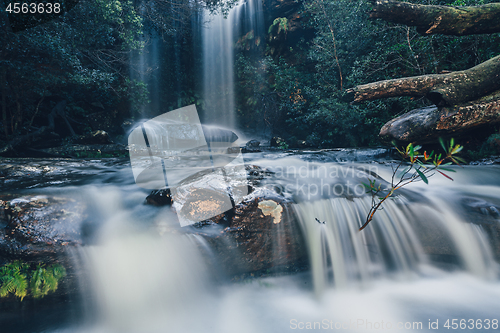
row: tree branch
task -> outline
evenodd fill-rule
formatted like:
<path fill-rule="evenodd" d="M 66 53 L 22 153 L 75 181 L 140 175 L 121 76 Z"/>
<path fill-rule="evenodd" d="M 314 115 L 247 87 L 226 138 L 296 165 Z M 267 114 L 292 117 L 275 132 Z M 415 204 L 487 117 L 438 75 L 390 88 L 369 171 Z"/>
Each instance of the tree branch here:
<path fill-rule="evenodd" d="M 397 23 L 416 27 L 418 32 L 423 35 L 435 34 L 454 35 L 458 36 L 476 34 L 484 34 L 500 32 L 500 3 L 492 3 L 480 6 L 454 7 L 448 6 L 426 5 L 415 4 L 391 0 L 378 0 L 373 1 L 374 7 L 370 14 L 370 18 L 379 18 L 389 22 Z"/>
<path fill-rule="evenodd" d="M 348 93 L 354 93 L 354 102 L 358 102 L 390 97 L 405 96 L 425 96 L 438 106 L 448 106 L 455 105 L 476 99 L 489 94 L 500 89 L 500 55 L 469 69 L 445 74 L 433 74 L 380 81 L 358 86 L 349 90 Z"/>

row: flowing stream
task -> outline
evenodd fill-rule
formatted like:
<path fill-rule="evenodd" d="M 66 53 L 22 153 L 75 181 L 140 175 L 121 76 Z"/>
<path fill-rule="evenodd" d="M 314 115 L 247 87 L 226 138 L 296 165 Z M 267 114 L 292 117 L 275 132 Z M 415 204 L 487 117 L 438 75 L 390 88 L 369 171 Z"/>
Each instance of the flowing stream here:
<path fill-rule="evenodd" d="M 245 155 L 245 163 L 264 167 L 273 173 L 262 186 L 281 186 L 284 196 L 294 200 L 293 210 L 298 219 L 309 256 L 309 268 L 300 272 L 239 279 L 222 274 L 218 268 L 216 255 L 203 237 L 179 226 L 174 212 L 169 208 L 144 205 L 144 199 L 148 192 L 135 186 L 129 164 L 121 160 L 87 161 L 78 166 L 67 160 L 9 161 L 20 168 L 51 166 L 60 177 L 39 177 L 36 186 L 17 192 L 69 196 L 85 202 L 99 226 L 93 241 L 72 253 L 82 272 L 83 319 L 71 324 L 38 328 L 33 331 L 62 332 L 283 332 L 299 330 L 364 332 L 381 331 L 409 332 L 446 331 L 446 320 L 463 319 L 477 331 L 480 323 L 498 329 L 500 289 L 498 257 L 499 247 L 500 166 L 457 166 L 453 181 L 437 176 L 431 177 L 429 185 L 416 182 L 387 203 L 364 232 L 357 231 L 369 208 L 370 199 L 358 189 L 366 170 L 388 180 L 391 174 L 388 163 L 338 162 L 346 151 L 325 152 L 279 153 L 258 153 Z M 332 189 L 337 192 L 319 193 L 312 184 Z M 374 151 L 368 151 L 365 156 L 373 157 Z"/>
<path fill-rule="evenodd" d="M 234 129 L 238 127 L 236 123 L 235 96 L 235 63 L 234 46 L 239 36 L 246 35 L 252 36 L 252 42 L 260 39 L 263 32 L 263 19 L 262 2 L 254 0 L 239 1 L 236 7 L 230 10 L 226 17 L 220 14 L 214 15 L 207 10 L 203 17 L 205 25 L 202 29 L 203 77 L 203 96 L 205 104 L 202 119 L 204 123 L 220 125 Z"/>

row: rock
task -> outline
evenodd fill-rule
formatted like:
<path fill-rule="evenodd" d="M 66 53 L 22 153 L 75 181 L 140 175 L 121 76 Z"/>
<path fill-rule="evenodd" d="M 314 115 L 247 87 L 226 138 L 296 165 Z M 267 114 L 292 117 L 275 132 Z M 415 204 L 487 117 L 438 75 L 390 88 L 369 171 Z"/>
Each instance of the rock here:
<path fill-rule="evenodd" d="M 252 153 L 261 152 L 260 148 L 259 150 L 260 142 L 261 141 L 255 140 L 249 140 L 244 147 L 242 147 L 241 151 L 244 153 Z"/>
<path fill-rule="evenodd" d="M 230 143 L 235 142 L 238 138 L 238 136 L 234 132 L 230 130 L 208 125 L 202 125 L 203 131 L 207 142 L 225 142 Z"/>
<path fill-rule="evenodd" d="M 491 157 L 480 159 L 482 160 L 476 161 L 472 161 L 468 164 L 473 165 L 487 165 L 500 164 L 500 156 L 491 156 Z"/>
<path fill-rule="evenodd" d="M 469 220 L 473 223 L 482 225 L 487 224 L 494 224 L 500 222 L 500 207 L 492 203 L 482 199 L 471 197 L 467 197 L 462 199 L 462 204 L 463 204 Z"/>
<path fill-rule="evenodd" d="M 247 174 L 247 177 L 244 185 L 247 186 L 247 193 L 251 193 L 260 183 L 266 176 L 270 176 L 272 173 L 267 170 L 255 165 L 245 165 L 245 169 Z M 170 189 L 161 189 L 159 190 L 153 190 L 146 198 L 146 203 L 155 206 L 161 206 L 172 205 L 173 200 Z M 221 187 L 220 190 L 224 193 L 228 193 L 226 187 Z M 208 180 L 209 175 L 200 175 Z M 211 217 L 210 220 L 214 220 Z"/>
<path fill-rule="evenodd" d="M 146 198 L 146 203 L 155 206 L 160 206 L 171 205 L 172 203 L 172 199 L 170 191 L 170 189 L 161 189 L 159 190 L 153 190 Z"/>
<path fill-rule="evenodd" d="M 251 140 L 246 143 L 245 147 L 250 148 L 256 148 L 260 146 L 260 141 L 256 140 Z"/>
<path fill-rule="evenodd" d="M 272 200 L 265 197 L 254 196 L 236 206 L 231 224 L 215 237 L 205 237 L 228 275 L 249 274 L 260 274 L 284 272 L 294 272 L 302 269 L 308 265 L 307 253 L 299 226 L 290 202 L 285 200 L 277 194 L 271 194 Z"/>
<path fill-rule="evenodd" d="M 20 258 L 44 256 L 56 258 L 60 253 L 65 252 L 68 245 L 77 245 L 82 243 L 81 228 L 86 216 L 85 212 L 86 206 L 75 200 L 66 198 L 43 196 L 26 196 L 7 200 L 0 201 L 0 207 L 3 212 L 0 216 L 5 227 L 2 231 L 0 246 L 0 258 Z"/>
<path fill-rule="evenodd" d="M 500 203 L 494 203 L 480 198 L 472 197 L 464 197 L 461 201 L 463 208 L 463 212 L 461 215 L 469 222 L 475 224 L 480 225 L 486 234 L 489 240 L 489 242 L 492 246 L 493 254 L 496 260 L 500 260 Z"/>
<path fill-rule="evenodd" d="M 169 190 L 152 191 L 145 202 L 154 205 L 171 205 L 177 212 L 182 226 L 182 219 L 199 221 L 184 230 L 200 235 L 209 243 L 211 250 L 210 257 L 214 257 L 220 267 L 230 276 L 242 274 L 262 274 L 282 272 L 293 272 L 307 267 L 307 254 L 300 229 L 290 200 L 285 199 L 281 194 L 272 189 L 258 187 L 265 178 L 272 173 L 255 165 L 246 165 L 247 179 L 231 181 L 231 187 L 227 187 L 218 174 L 213 172 L 199 173 L 189 179 L 190 183 L 183 183 L 171 197 Z M 248 188 L 248 195 L 243 195 L 241 203 L 238 199 L 238 193 L 243 187 Z M 229 196 L 232 202 L 225 202 Z M 202 251 L 207 250 L 200 245 Z"/>
<path fill-rule="evenodd" d="M 19 315 L 19 306 L 23 305 L 23 311 L 35 311 L 34 305 L 50 307 L 55 304 L 67 304 L 71 300 L 79 296 L 79 275 L 76 271 L 73 260 L 69 254 L 76 251 L 76 247 L 82 243 L 82 227 L 86 222 L 87 206 L 73 199 L 53 196 L 44 196 L 40 195 L 17 197 L 3 195 L 0 199 L 0 257 L 0 266 L 4 264 L 18 260 L 29 265 L 33 269 L 40 264 L 46 267 L 56 264 L 62 265 L 68 274 L 59 281 L 58 289 L 35 302 L 33 297 L 30 293 L 23 301 L 12 295 L 0 298 L 0 311 L 5 314 L 11 311 L 15 315 Z"/>

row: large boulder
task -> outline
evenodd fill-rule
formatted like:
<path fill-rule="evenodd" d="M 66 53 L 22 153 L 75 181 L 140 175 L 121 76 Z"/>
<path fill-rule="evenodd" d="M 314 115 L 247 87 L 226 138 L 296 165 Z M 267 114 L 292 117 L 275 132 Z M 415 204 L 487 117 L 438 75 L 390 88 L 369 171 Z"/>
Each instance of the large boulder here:
<path fill-rule="evenodd" d="M 306 268 L 308 262 L 307 253 L 298 222 L 292 206 L 293 202 L 270 188 L 261 187 L 261 182 L 267 177 L 271 176 L 271 172 L 254 165 L 245 165 L 247 176 L 245 182 L 249 194 L 245 196 L 241 202 L 237 202 L 232 209 L 230 205 L 228 210 L 222 213 L 212 213 L 219 210 L 219 204 L 224 202 L 223 197 L 229 195 L 234 203 L 235 190 L 224 186 L 213 186 L 222 183 L 212 181 L 218 179 L 217 173 L 202 173 L 191 179 L 194 188 L 184 185 L 186 189 L 179 196 L 172 196 L 169 189 L 153 191 L 146 199 L 147 204 L 159 206 L 170 205 L 182 216 L 197 218 L 206 216 L 203 220 L 183 229 L 189 233 L 194 233 L 201 237 L 209 244 L 211 260 L 215 260 L 215 265 L 223 270 L 228 276 L 251 275 L 284 272 L 294 272 Z M 199 248 L 203 251 L 207 250 L 202 241 Z M 208 187 L 202 187 L 204 184 L 213 184 Z"/>
<path fill-rule="evenodd" d="M 252 193 L 247 200 L 237 205 L 233 212 L 233 216 L 228 227 L 224 228 L 220 234 L 206 238 L 227 274 L 231 275 L 246 274 L 254 275 L 285 272 L 293 272 L 304 269 L 308 264 L 307 252 L 298 223 L 290 202 L 270 190 L 259 190 Z"/>

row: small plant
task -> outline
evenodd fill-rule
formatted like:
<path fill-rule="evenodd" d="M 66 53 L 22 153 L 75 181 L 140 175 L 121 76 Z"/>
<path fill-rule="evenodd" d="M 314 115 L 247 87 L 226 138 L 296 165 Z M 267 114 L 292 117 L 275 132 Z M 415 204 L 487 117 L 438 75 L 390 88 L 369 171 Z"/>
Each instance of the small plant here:
<path fill-rule="evenodd" d="M 28 269 L 28 265 L 19 261 L 14 261 L 3 266 L 0 270 L 0 280 L 1 284 L 0 291 L 0 297 L 6 297 L 10 293 L 14 294 L 15 296 L 20 297 L 22 301 L 26 296 L 28 292 L 28 278 L 27 273 Z"/>
<path fill-rule="evenodd" d="M 59 281 L 66 275 L 66 271 L 64 267 L 58 264 L 56 264 L 46 268 L 44 264 L 38 264 L 35 269 L 30 269 L 30 265 L 23 263 L 20 261 L 14 261 L 3 266 L 0 270 L 0 297 L 5 297 L 11 294 L 21 298 L 21 302 L 29 293 L 35 298 L 40 298 L 45 296 L 50 292 L 57 290 Z"/>
<path fill-rule="evenodd" d="M 45 296 L 50 292 L 56 291 L 58 287 L 58 283 L 60 279 L 66 275 L 65 269 L 60 265 L 54 265 L 46 269 L 43 264 L 38 264 L 36 268 L 32 273 L 32 276 L 30 282 L 30 291 L 34 298 L 39 298 Z"/>
<path fill-rule="evenodd" d="M 288 19 L 285 17 L 279 17 L 274 20 L 272 25 L 269 27 L 268 32 L 270 34 L 275 26 L 279 27 L 278 28 L 277 33 L 278 34 L 282 31 L 286 32 L 284 33 L 286 34 L 288 30 Z"/>
<path fill-rule="evenodd" d="M 372 199 L 372 205 L 368 213 L 365 223 L 360 227 L 360 231 L 364 229 L 372 220 L 376 212 L 381 207 L 382 203 L 393 195 L 395 191 L 409 184 L 421 180 L 428 185 L 428 178 L 436 172 L 451 180 L 454 180 L 442 171 L 455 172 L 455 170 L 444 167 L 456 163 L 454 164 L 466 163 L 463 159 L 455 155 L 462 151 L 463 146 L 454 143 L 453 137 L 447 146 L 440 137 L 439 141 L 446 154 L 434 154 L 433 150 L 429 155 L 425 150 L 422 156 L 418 154 L 422 146 L 415 146 L 411 143 L 401 149 L 396 148 L 402 159 L 396 167 L 391 165 L 393 171 L 390 188 L 381 189 L 381 184 L 376 186 L 376 180 L 369 180 L 369 184 L 362 183 L 367 188 L 367 193 L 371 193 Z M 388 191 L 385 195 L 382 192 Z M 399 170 L 404 166 L 402 171 Z"/>
<path fill-rule="evenodd" d="M 283 141 L 279 143 L 279 149 L 285 150 L 289 148 L 289 144 L 284 141 Z"/>

